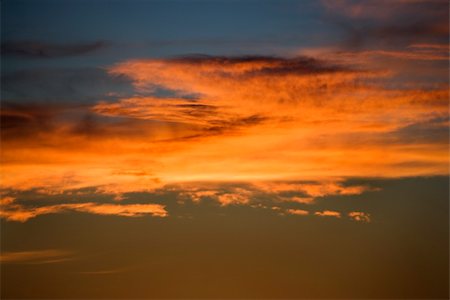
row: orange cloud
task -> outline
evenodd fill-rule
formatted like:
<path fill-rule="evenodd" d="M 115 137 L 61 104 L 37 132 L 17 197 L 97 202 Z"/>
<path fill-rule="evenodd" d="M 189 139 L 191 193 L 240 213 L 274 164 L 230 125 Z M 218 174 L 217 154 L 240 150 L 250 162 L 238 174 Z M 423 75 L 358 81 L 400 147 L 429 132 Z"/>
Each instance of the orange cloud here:
<path fill-rule="evenodd" d="M 166 185 L 191 182 L 238 182 L 255 183 L 255 189 L 269 193 L 278 201 L 312 202 L 314 198 L 330 195 L 357 195 L 369 190 L 365 187 L 341 185 L 339 179 L 349 177 L 394 177 L 448 174 L 448 88 L 423 89 L 419 87 L 395 89 L 385 86 L 387 80 L 395 79 L 390 72 L 365 70 L 308 57 L 285 58 L 267 57 L 200 57 L 169 59 L 131 60 L 112 66 L 109 71 L 112 76 L 126 76 L 133 80 L 140 95 L 115 102 L 100 102 L 88 109 L 96 121 L 83 120 L 79 123 L 71 123 L 72 118 L 64 118 L 66 112 L 54 111 L 57 116 L 45 123 L 42 130 L 28 121 L 50 118 L 43 108 L 40 113 L 26 111 L 26 116 L 2 131 L 2 188 L 6 190 L 33 190 L 49 194 L 66 193 L 92 187 L 99 193 L 108 194 L 120 201 L 128 192 L 152 192 Z M 214 195 L 221 204 L 246 203 L 246 195 L 238 196 Z M 158 87 L 173 91 L 171 98 L 157 98 L 154 92 Z M 313 182 L 290 187 L 286 182 L 300 180 Z M 290 188 L 299 193 L 291 196 L 277 195 Z M 27 219 L 37 212 L 24 211 L 21 219 Z M 24 115 L 24 111 L 14 111 L 10 108 L 7 114 Z M 63 208 L 43 208 L 38 214 Z M 429 49 L 437 47 L 415 45 L 416 49 Z M 199 200 L 209 195 L 199 194 L 192 197 Z M 36 127 L 32 134 L 23 128 Z"/>
<path fill-rule="evenodd" d="M 358 195 L 370 191 L 376 191 L 379 189 L 373 187 L 358 185 L 344 185 L 341 181 L 337 180 L 333 181 L 328 179 L 312 182 L 282 182 L 278 181 L 274 182 L 265 181 L 253 182 L 243 182 L 239 183 L 239 187 L 227 185 L 227 182 L 195 182 L 179 184 L 169 188 L 180 192 L 180 196 L 181 200 L 188 199 L 197 203 L 207 198 L 216 201 L 222 205 L 235 204 L 249 204 L 256 205 L 257 199 L 259 197 L 269 196 L 272 202 L 294 202 L 304 204 L 314 204 L 315 198 L 322 197 L 340 195 L 344 196 L 351 195 Z"/>
<path fill-rule="evenodd" d="M 92 110 L 97 113 L 109 116 L 118 116 L 135 118 L 140 119 L 146 119 L 170 122 L 175 122 L 186 123 L 194 125 L 208 125 L 221 120 L 226 116 L 215 116 L 215 106 L 202 103 L 197 103 L 192 100 L 180 98 L 167 98 L 145 97 L 136 97 L 134 98 L 124 99 L 116 103 L 101 102 L 94 106 Z"/>
<path fill-rule="evenodd" d="M 249 204 L 254 191 L 248 188 L 232 187 L 232 188 L 224 186 L 223 187 L 223 183 L 214 183 L 210 184 L 206 183 L 190 183 L 186 184 L 177 185 L 174 189 L 180 192 L 181 199 L 185 199 L 187 198 L 196 203 L 201 203 L 199 202 L 207 198 L 208 198 L 218 202 L 222 206 L 241 204 Z"/>
<path fill-rule="evenodd" d="M 90 204 L 76 209 L 77 210 L 90 213 L 104 215 L 114 215 L 131 217 L 135 217 L 147 215 L 162 217 L 169 216 L 163 205 L 155 204 L 124 204 L 120 205 L 116 204 Z"/>
<path fill-rule="evenodd" d="M 411 48 L 426 49 L 429 51 L 432 50 L 440 50 L 448 52 L 450 49 L 450 45 L 446 44 L 440 44 L 420 43 L 418 44 L 414 44 L 410 45 Z"/>
<path fill-rule="evenodd" d="M 292 197 L 282 197 L 282 199 L 287 201 L 300 203 L 303 204 L 310 204 L 314 203 L 314 198 L 310 197 L 302 197 L 294 196 Z"/>
<path fill-rule="evenodd" d="M 353 52 L 341 52 L 336 54 L 341 59 L 345 59 L 349 60 L 353 58 L 359 59 L 362 61 L 366 61 L 370 59 L 375 60 L 377 56 L 382 56 L 396 59 L 417 60 L 428 60 L 447 61 L 449 58 L 448 51 L 435 51 L 433 48 L 433 51 L 424 51 L 422 48 L 418 51 L 405 51 L 383 50 L 372 50 Z"/>
<path fill-rule="evenodd" d="M 187 197 L 194 202 L 198 203 L 203 199 L 207 197 L 215 197 L 218 193 L 218 191 L 212 190 L 203 190 L 197 191 L 193 190 L 195 191 L 185 191 L 181 194 L 183 198 L 184 197 Z"/>
<path fill-rule="evenodd" d="M 296 215 L 302 215 L 300 216 L 308 215 L 309 213 L 308 211 L 299 209 L 289 209 L 285 211 L 289 214 Z"/>
<path fill-rule="evenodd" d="M 299 192 L 304 193 L 310 197 L 301 197 L 295 196 L 285 199 L 295 202 L 308 203 L 314 200 L 312 198 L 335 195 L 357 195 L 367 191 L 376 190 L 376 189 L 366 186 L 362 186 L 358 185 L 354 186 L 345 186 L 340 182 L 336 180 L 331 180 L 322 180 L 315 182 L 259 182 L 252 184 L 258 189 L 267 193 Z"/>
<path fill-rule="evenodd" d="M 68 211 L 76 211 L 102 215 L 113 215 L 131 217 L 138 217 L 147 215 L 161 217 L 169 216 L 164 205 L 154 204 L 101 204 L 89 202 L 90 203 L 61 204 L 37 207 L 27 207 L 19 205 L 2 206 L 2 210 L 0 212 L 0 217 L 7 219 L 5 220 L 23 222 L 40 215 L 65 212 Z"/>
<path fill-rule="evenodd" d="M 6 196 L 2 197 L 0 199 L 0 207 L 2 206 L 9 205 L 13 203 L 15 199 L 14 197 Z"/>
<path fill-rule="evenodd" d="M 248 204 L 250 201 L 248 195 L 247 195 L 244 193 L 233 193 L 235 194 L 230 193 L 226 193 L 226 194 L 219 195 L 218 198 L 219 203 L 223 206 L 225 206 L 233 204 Z"/>
<path fill-rule="evenodd" d="M 321 212 L 317 212 L 313 213 L 317 216 L 326 217 L 334 217 L 339 218 L 341 217 L 341 213 L 336 211 L 326 210 Z"/>

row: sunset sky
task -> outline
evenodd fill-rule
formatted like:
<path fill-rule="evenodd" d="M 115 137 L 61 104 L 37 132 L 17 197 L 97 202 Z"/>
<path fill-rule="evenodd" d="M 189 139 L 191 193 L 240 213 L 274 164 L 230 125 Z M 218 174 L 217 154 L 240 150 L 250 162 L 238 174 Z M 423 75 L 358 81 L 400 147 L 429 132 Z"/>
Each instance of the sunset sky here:
<path fill-rule="evenodd" d="M 427 298 L 449 298 L 449 2 L 445 0 L 197 1 L 93 0 L 6 0 L 1 3 L 1 183 L 0 195 L 1 239 L 1 298 L 160 298 Z"/>

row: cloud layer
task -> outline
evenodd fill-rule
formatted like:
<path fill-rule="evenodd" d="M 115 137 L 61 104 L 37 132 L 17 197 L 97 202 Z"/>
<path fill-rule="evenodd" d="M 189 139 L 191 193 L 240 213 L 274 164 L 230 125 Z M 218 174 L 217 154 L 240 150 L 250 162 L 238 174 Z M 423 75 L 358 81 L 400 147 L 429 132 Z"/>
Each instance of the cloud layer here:
<path fill-rule="evenodd" d="M 314 180 L 310 185 L 302 184 L 304 195 L 279 196 L 279 199 L 301 203 L 312 203 L 315 197 L 336 194 L 349 195 L 362 193 L 365 187 L 344 187 L 335 183 L 341 177 L 393 177 L 448 174 L 448 89 L 442 87 L 430 88 L 410 87 L 392 88 L 386 84 L 396 76 L 388 70 L 363 69 L 344 60 L 322 54 L 323 58 L 294 57 L 288 58 L 257 56 L 231 57 L 193 56 L 164 59 L 131 60 L 109 67 L 109 75 L 129 78 L 137 90 L 132 98 L 120 98 L 116 101 L 101 101 L 93 105 L 75 106 L 49 105 L 7 105 L 2 108 L 4 190 L 34 190 L 51 194 L 92 187 L 99 193 L 114 195 L 118 199 L 128 192 L 150 192 L 167 184 L 204 181 L 270 182 L 296 180 Z M 221 204 L 247 203 L 246 193 L 215 195 Z M 289 188 L 289 184 L 260 183 L 260 188 L 270 194 Z M 56 206 L 51 209 L 95 211 L 95 207 Z M 164 89 L 171 97 L 159 94 Z M 125 209 L 116 214 L 128 214 Z"/>
<path fill-rule="evenodd" d="M 324 18 L 342 34 L 342 43 L 332 43 L 281 51 L 281 55 L 187 55 L 172 57 L 126 59 L 102 68 L 16 70 L 3 77 L 7 99 L 1 107 L 2 169 L 2 192 L 8 209 L 2 212 L 4 218 L 23 221 L 35 216 L 55 212 L 71 211 L 128 216 L 154 215 L 165 216 L 168 212 L 155 204 L 109 204 L 90 201 L 86 203 L 61 203 L 40 207 L 21 206 L 9 200 L 26 191 L 44 195 L 75 195 L 89 189 L 94 195 L 109 196 L 116 200 L 123 200 L 132 192 L 154 193 L 169 186 L 178 186 L 180 194 L 196 203 L 210 198 L 223 207 L 238 205 L 258 205 L 274 209 L 280 202 L 312 207 L 319 198 L 359 195 L 376 189 L 370 187 L 345 184 L 345 178 L 426 176 L 448 175 L 449 118 L 448 113 L 448 13 L 442 10 L 449 4 L 439 1 L 322 1 Z M 5 41 L 2 45 L 3 54 L 20 58 L 53 58 L 87 54 L 109 46 L 103 42 L 64 44 L 33 41 Z M 283 211 L 289 214 L 308 214 L 320 216 L 339 216 L 331 210 L 317 210 L 291 206 Z M 370 221 L 370 215 L 356 211 L 339 213 L 357 221 Z M 272 204 L 255 202 L 255 198 L 264 196 L 272 198 Z M 216 183 L 226 186 L 226 182 L 238 184 L 234 189 L 216 188 Z"/>

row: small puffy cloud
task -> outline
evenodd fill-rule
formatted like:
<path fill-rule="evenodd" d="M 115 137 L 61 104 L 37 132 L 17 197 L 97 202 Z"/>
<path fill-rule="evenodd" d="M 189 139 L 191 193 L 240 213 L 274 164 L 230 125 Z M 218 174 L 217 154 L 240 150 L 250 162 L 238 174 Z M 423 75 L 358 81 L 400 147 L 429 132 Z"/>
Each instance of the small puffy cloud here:
<path fill-rule="evenodd" d="M 239 204 L 247 204 L 251 201 L 250 200 L 247 194 L 232 193 L 228 193 L 224 194 L 218 195 L 217 199 L 219 203 L 223 206 Z"/>
<path fill-rule="evenodd" d="M 363 212 L 354 211 L 349 213 L 348 212 L 348 216 L 352 219 L 356 221 L 369 223 L 371 220 L 370 214 Z"/>
<path fill-rule="evenodd" d="M 219 191 L 215 190 L 182 190 L 184 191 L 180 192 L 180 196 L 183 198 L 188 198 L 192 201 L 196 203 L 198 203 L 202 200 L 206 198 L 215 198 Z"/>

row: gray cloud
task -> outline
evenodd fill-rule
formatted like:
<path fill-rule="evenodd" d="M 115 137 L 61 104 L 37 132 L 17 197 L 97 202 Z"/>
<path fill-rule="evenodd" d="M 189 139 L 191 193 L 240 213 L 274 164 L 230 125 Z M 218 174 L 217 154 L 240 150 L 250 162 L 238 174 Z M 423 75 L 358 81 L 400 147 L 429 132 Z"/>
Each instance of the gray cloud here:
<path fill-rule="evenodd" d="M 299 74 L 330 73 L 335 72 L 352 71 L 348 67 L 332 64 L 326 61 L 306 56 L 299 56 L 292 58 L 288 58 L 273 56 L 244 55 L 242 56 L 212 56 L 201 54 L 194 54 L 167 59 L 167 62 L 196 65 L 215 65 L 227 67 L 231 67 L 236 65 L 248 63 L 253 64 L 262 63 L 263 65 L 259 68 L 255 67 L 248 71 L 243 73 L 243 76 L 273 75 L 275 76 L 287 74 Z"/>
<path fill-rule="evenodd" d="M 107 47 L 109 43 L 102 41 L 98 41 L 89 43 L 67 44 L 61 44 L 49 43 L 38 41 L 6 41 L 1 44 L 1 53 L 5 56 L 14 56 L 28 58 L 56 58 L 81 55 L 90 53 L 98 50 Z"/>
<path fill-rule="evenodd" d="M 28 69 L 2 74 L 1 80 L 2 86 L 2 96 L 3 100 L 11 100 L 17 102 L 55 102 L 68 101 L 80 103 L 81 102 L 94 102 L 100 99 L 105 100 L 118 98 L 116 96 L 122 96 L 131 95 L 133 90 L 130 80 L 122 76 L 110 76 L 102 68 L 36 68 L 34 69 Z"/>

